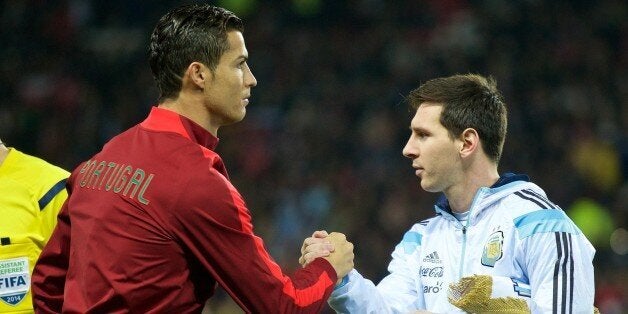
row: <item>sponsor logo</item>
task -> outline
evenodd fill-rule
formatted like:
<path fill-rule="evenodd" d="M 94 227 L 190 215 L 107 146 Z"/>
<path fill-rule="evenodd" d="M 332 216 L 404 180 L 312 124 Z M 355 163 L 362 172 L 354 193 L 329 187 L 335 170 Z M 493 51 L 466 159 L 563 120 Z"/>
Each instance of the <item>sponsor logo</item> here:
<path fill-rule="evenodd" d="M 503 255 L 503 241 L 504 237 L 502 231 L 496 231 L 490 235 L 484 247 L 482 256 L 481 261 L 482 265 L 490 267 L 494 267 L 497 261 L 501 259 Z"/>
<path fill-rule="evenodd" d="M 437 264 L 442 264 L 442 262 L 436 250 L 430 254 L 424 257 L 423 262 L 427 262 Z"/>
<path fill-rule="evenodd" d="M 421 267 L 420 270 L 420 275 L 423 277 L 427 277 L 438 278 L 443 277 L 443 267 Z"/>
<path fill-rule="evenodd" d="M 435 285 L 431 286 L 424 286 L 423 289 L 423 293 L 431 293 L 438 294 L 442 289 L 442 282 L 438 281 Z"/>
<path fill-rule="evenodd" d="M 29 290 L 30 286 L 29 266 L 28 259 L 24 257 L 10 259 L 0 260 L 0 301 L 1 301 L 11 306 L 15 306 L 21 302 L 25 297 Z"/>

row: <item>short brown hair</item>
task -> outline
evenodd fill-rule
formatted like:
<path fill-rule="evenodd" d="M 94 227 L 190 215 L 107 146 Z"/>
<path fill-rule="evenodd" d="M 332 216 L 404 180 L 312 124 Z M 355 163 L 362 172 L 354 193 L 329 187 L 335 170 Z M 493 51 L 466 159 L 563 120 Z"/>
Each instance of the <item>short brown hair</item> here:
<path fill-rule="evenodd" d="M 182 77 L 189 64 L 196 61 L 205 64 L 214 72 L 223 53 L 229 49 L 229 44 L 227 38 L 227 32 L 233 30 L 243 32 L 243 23 L 235 14 L 222 8 L 204 4 L 192 4 L 179 7 L 165 14 L 158 22 L 151 36 L 148 52 L 149 63 L 154 77 L 160 90 L 160 101 L 169 98 L 176 98 L 182 86 Z"/>
<path fill-rule="evenodd" d="M 422 104 L 426 102 L 441 104 L 443 108 L 439 122 L 448 130 L 451 137 L 456 139 L 466 128 L 473 128 L 478 132 L 484 151 L 495 163 L 499 163 L 507 131 L 507 110 L 503 97 L 497 88 L 495 80 L 491 77 L 486 78 L 476 74 L 468 74 L 437 78 L 428 81 L 409 93 L 408 100 L 413 109 L 417 109 Z"/>

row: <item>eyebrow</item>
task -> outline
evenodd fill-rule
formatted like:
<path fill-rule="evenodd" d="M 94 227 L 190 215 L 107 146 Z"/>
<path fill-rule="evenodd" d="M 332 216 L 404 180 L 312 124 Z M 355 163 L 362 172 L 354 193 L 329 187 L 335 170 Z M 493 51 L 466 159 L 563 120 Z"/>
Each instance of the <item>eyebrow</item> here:
<path fill-rule="evenodd" d="M 428 130 L 422 127 L 414 127 L 410 126 L 409 129 L 411 131 L 416 132 L 431 133 Z"/>

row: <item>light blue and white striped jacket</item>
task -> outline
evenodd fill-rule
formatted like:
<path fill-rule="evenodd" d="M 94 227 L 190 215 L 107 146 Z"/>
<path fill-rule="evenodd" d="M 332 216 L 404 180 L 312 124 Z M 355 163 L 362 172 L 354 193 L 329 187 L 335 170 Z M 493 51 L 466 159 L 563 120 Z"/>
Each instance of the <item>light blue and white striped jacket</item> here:
<path fill-rule="evenodd" d="M 533 313 L 593 313 L 594 283 L 593 258 L 595 249 L 562 209 L 550 201 L 540 187 L 528 181 L 527 175 L 506 174 L 491 188 L 484 187 L 479 189 L 471 205 L 468 217 L 464 224 L 451 215 L 444 197 L 435 205 L 437 215 L 414 225 L 405 235 L 392 254 L 392 260 L 388 268 L 389 274 L 376 286 L 353 269 L 345 279 L 343 286 L 336 288 L 329 300 L 329 305 L 339 313 L 408 313 L 418 309 L 424 309 L 436 313 L 461 313 L 459 309 L 450 304 L 447 298 L 448 286 L 463 277 L 475 274 L 491 275 L 494 279 L 493 296 L 516 296 L 526 299 Z"/>

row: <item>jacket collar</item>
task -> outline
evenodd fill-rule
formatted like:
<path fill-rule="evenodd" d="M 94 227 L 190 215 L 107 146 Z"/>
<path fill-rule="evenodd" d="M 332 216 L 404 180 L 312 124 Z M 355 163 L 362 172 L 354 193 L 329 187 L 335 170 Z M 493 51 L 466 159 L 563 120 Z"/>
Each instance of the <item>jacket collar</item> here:
<path fill-rule="evenodd" d="M 144 128 L 157 131 L 169 132 L 173 132 L 181 135 L 188 139 L 213 151 L 216 147 L 219 141 L 219 139 L 202 127 L 188 118 L 168 109 L 156 107 L 152 107 L 148 116 L 140 125 Z"/>
<path fill-rule="evenodd" d="M 488 189 L 496 189 L 505 185 L 516 181 L 520 181 L 529 182 L 529 177 L 524 174 L 505 173 Z M 448 213 L 452 212 L 447 199 L 443 192 L 439 197 L 435 205 L 440 209 Z M 477 198 L 480 191 L 478 190 L 476 194 L 475 198 Z"/>

